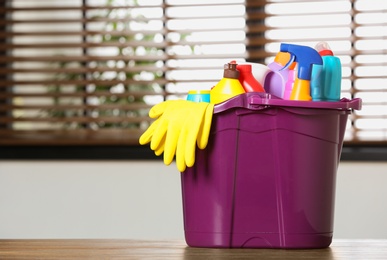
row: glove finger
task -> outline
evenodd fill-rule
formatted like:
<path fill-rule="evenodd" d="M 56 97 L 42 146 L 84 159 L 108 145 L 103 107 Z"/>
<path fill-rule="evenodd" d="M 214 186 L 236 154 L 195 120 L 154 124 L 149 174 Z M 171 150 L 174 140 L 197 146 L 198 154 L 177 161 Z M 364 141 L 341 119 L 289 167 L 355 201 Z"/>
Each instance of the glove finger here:
<path fill-rule="evenodd" d="M 156 150 L 159 146 L 167 132 L 168 122 L 162 117 L 161 117 L 157 120 L 161 120 L 160 121 L 154 131 L 152 138 L 150 147 L 152 150 Z"/>
<path fill-rule="evenodd" d="M 174 124 L 176 122 L 170 122 L 170 125 L 168 126 L 168 130 L 166 135 L 164 151 L 164 164 L 169 165 L 173 160 L 174 159 L 177 147 L 178 140 L 180 135 L 181 127 L 178 123 Z"/>
<path fill-rule="evenodd" d="M 187 136 L 185 142 L 185 162 L 188 167 L 192 167 L 193 166 L 195 161 L 195 157 L 196 145 L 198 136 L 206 110 L 207 106 L 205 103 L 200 103 L 195 109 L 194 113 L 190 120 L 187 120 L 185 125 L 186 135 Z"/>
<path fill-rule="evenodd" d="M 149 116 L 152 118 L 156 118 L 162 115 L 163 114 L 172 112 L 174 114 L 179 112 L 180 111 L 176 112 L 176 109 L 186 108 L 188 107 L 190 103 L 194 103 L 195 102 L 184 100 L 169 100 L 162 102 L 152 107 L 150 111 L 149 112 Z"/>
<path fill-rule="evenodd" d="M 185 163 L 188 167 L 192 167 L 194 164 L 195 160 L 196 142 L 197 135 L 198 131 L 196 129 L 194 130 L 191 130 L 186 138 L 185 151 L 184 157 L 185 159 Z M 194 131 L 197 133 L 195 135 Z"/>
<path fill-rule="evenodd" d="M 165 110 L 168 106 L 170 102 L 169 101 L 165 101 L 160 103 L 159 103 L 155 105 L 150 109 L 149 113 L 149 117 L 154 118 L 156 118 L 163 114 Z"/>
<path fill-rule="evenodd" d="M 165 135 L 163 139 L 161 142 L 158 147 L 154 150 L 156 156 L 160 156 L 164 151 L 165 143 Z"/>
<path fill-rule="evenodd" d="M 150 142 L 154 133 L 154 130 L 158 127 L 159 121 L 160 120 L 157 120 L 153 122 L 144 133 L 140 136 L 139 141 L 140 144 L 142 145 L 146 144 Z"/>
<path fill-rule="evenodd" d="M 214 106 L 214 104 L 209 104 L 206 109 L 206 110 L 198 135 L 197 144 L 200 149 L 205 149 L 208 143 L 209 136 L 212 122 Z"/>
<path fill-rule="evenodd" d="M 184 172 L 186 168 L 185 158 L 184 154 L 186 142 L 186 138 L 187 136 L 184 129 L 184 131 L 182 131 L 179 137 L 176 150 L 176 165 L 179 172 Z"/>

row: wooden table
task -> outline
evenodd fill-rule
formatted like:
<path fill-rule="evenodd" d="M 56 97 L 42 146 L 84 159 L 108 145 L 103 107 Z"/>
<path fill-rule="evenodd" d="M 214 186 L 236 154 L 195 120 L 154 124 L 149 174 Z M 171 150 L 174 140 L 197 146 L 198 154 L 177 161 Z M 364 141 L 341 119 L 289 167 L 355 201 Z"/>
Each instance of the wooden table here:
<path fill-rule="evenodd" d="M 313 260 L 322 259 L 326 260 L 341 259 L 362 260 L 383 259 L 387 259 L 387 240 L 335 240 L 329 248 L 324 249 L 302 250 L 264 249 L 219 249 L 197 248 L 187 247 L 184 241 L 151 241 L 129 240 L 95 240 L 91 239 L 79 240 L 30 240 L 0 240 L 0 260 L 13 259 L 167 259 L 208 259 L 213 260 L 222 259 L 279 259 L 283 260 L 290 259 L 315 259 Z"/>

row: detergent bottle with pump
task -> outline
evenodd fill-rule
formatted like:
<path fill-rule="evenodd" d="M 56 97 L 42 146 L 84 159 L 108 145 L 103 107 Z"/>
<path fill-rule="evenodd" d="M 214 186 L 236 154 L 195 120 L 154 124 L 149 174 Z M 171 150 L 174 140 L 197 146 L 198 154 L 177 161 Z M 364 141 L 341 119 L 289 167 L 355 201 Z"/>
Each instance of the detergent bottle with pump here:
<path fill-rule="evenodd" d="M 223 77 L 211 90 L 210 93 L 210 103 L 216 104 L 220 103 L 240 94 L 246 93 L 239 80 L 240 73 L 237 69 L 237 65 L 235 61 L 231 61 L 230 63 L 226 64 L 225 63 Z"/>
<path fill-rule="evenodd" d="M 271 71 L 267 74 L 264 83 L 264 87 L 265 91 L 280 98 L 284 98 L 285 86 L 288 80 L 289 71 L 294 69 L 295 63 L 291 61 L 291 54 L 283 52 L 278 52 L 273 62 L 268 65 Z M 286 67 L 287 63 L 289 65 Z"/>
<path fill-rule="evenodd" d="M 312 71 L 311 94 L 313 101 L 339 101 L 341 92 L 341 80 L 342 76 L 341 63 L 339 58 L 333 55 L 333 54 L 327 42 L 319 42 L 315 48 L 321 56 L 324 64 L 315 66 Z"/>
<path fill-rule="evenodd" d="M 312 101 L 310 93 L 310 84 L 312 73 L 312 68 L 314 64 L 322 65 L 323 61 L 319 53 L 314 49 L 310 47 L 306 46 L 291 44 L 282 43 L 280 46 L 280 52 L 288 52 L 293 58 L 291 61 L 294 59 L 294 62 L 297 62 L 297 73 L 296 77 L 294 81 L 293 88 L 291 93 L 290 100 Z"/>
<path fill-rule="evenodd" d="M 240 82 L 246 92 L 265 92 L 264 88 L 262 86 L 255 78 L 252 73 L 252 65 L 250 64 L 238 64 L 236 69 L 240 72 L 239 79 Z"/>

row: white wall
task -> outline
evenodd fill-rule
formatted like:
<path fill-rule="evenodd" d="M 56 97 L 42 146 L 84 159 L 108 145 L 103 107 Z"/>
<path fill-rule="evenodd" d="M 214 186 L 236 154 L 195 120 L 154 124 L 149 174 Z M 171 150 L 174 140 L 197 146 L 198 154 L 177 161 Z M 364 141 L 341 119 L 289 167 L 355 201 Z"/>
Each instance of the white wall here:
<path fill-rule="evenodd" d="M 92 162 L 88 161 L 60 162 L 22 161 L 0 161 L 0 238 L 124 238 L 147 239 L 183 239 L 183 225 L 181 199 L 180 178 L 174 165 L 168 167 L 157 161 L 114 162 L 110 161 Z M 387 163 L 354 163 L 342 162 L 339 168 L 337 184 L 335 225 L 335 238 L 387 238 L 387 209 L 385 201 L 387 197 Z"/>
<path fill-rule="evenodd" d="M 0 162 L 0 238 L 137 238 L 141 239 L 154 238 L 177 238 L 182 237 L 182 220 L 180 186 L 180 181 L 174 168 L 165 166 L 160 162 L 29 162 Z"/>
<path fill-rule="evenodd" d="M 386 201 L 387 197 L 387 162 L 379 163 L 350 163 L 341 163 L 338 172 L 336 192 L 336 201 L 335 228 L 334 237 L 339 238 L 387 238 L 387 205 Z"/>

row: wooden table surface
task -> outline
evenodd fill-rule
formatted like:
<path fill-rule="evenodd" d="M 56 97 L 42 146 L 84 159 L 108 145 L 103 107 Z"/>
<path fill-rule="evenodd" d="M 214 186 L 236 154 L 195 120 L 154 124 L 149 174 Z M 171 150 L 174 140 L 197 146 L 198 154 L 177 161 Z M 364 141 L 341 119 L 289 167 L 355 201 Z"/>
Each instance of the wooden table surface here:
<path fill-rule="evenodd" d="M 302 259 L 349 259 L 354 260 L 359 259 L 363 260 L 382 259 L 387 259 L 387 240 L 334 240 L 331 246 L 325 249 L 299 250 L 269 249 L 224 249 L 192 248 L 187 246 L 184 241 L 153 241 L 105 239 L 101 240 L 89 239 L 80 240 L 70 239 L 51 240 L 32 239 L 28 240 L 0 240 L 0 260 L 13 259 L 208 259 L 213 260 L 222 259 L 279 259 L 283 260 L 290 259 Z"/>

